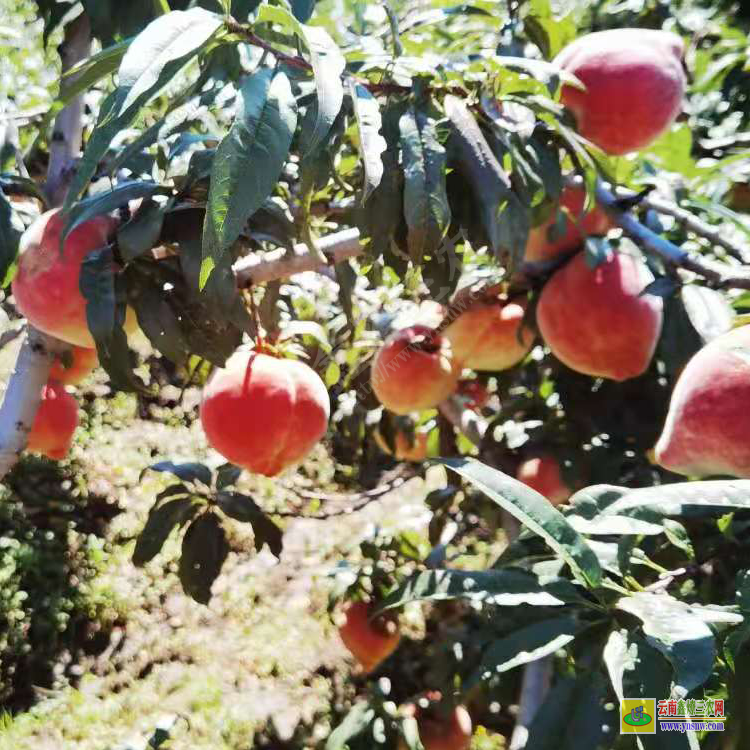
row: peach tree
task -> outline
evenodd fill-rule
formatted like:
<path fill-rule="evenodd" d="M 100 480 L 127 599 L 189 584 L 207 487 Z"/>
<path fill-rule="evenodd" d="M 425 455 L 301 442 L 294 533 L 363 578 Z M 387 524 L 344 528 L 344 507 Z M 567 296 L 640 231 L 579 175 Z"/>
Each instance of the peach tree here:
<path fill-rule="evenodd" d="M 343 610 L 342 636 L 368 675 L 351 710 L 327 740 L 326 748 L 464 748 L 502 735 L 510 748 L 741 748 L 747 745 L 749 568 L 750 436 L 745 406 L 750 398 L 750 287 L 748 18 L 704 2 L 556 3 L 546 0 L 444 4 L 229 0 L 37 2 L 45 34 L 62 33 L 60 90 L 50 110 L 4 147 L 0 199 L 0 272 L 8 298 L 29 323 L 0 414 L 0 472 L 6 473 L 26 448 L 60 459 L 72 438 L 66 388 L 99 361 L 115 387 L 148 396 L 157 387 L 128 346 L 137 326 L 181 382 L 206 384 L 200 416 L 209 444 L 223 457 L 209 464 L 164 462 L 143 468 L 175 477 L 157 498 L 134 548 L 136 566 L 154 559 L 173 532 L 183 538 L 178 572 L 186 593 L 204 604 L 229 552 L 227 524 L 251 524 L 257 549 L 282 550 L 284 516 L 329 517 L 327 508 L 268 508 L 235 487 L 242 470 L 274 476 L 299 462 L 324 433 L 340 481 L 357 487 L 345 510 L 354 511 L 410 476 L 444 466 L 443 484 L 425 499 L 432 515 L 427 533 L 367 539 L 359 561 L 336 570 L 331 609 Z M 619 700 L 673 700 L 682 714 L 727 720 L 725 732 L 662 730 L 633 737 L 620 734 Z M 398 611 L 426 612 L 428 636 L 414 648 L 397 633 Z"/>

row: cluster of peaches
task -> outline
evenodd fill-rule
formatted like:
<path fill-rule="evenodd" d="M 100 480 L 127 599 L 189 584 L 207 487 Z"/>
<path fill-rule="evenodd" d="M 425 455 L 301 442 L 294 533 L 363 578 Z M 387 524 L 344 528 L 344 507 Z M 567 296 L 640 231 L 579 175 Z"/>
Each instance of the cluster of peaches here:
<path fill-rule="evenodd" d="M 556 217 L 531 230 L 524 260 L 531 265 L 564 262 L 543 286 L 536 309 L 536 321 L 543 341 L 557 358 L 572 369 L 591 376 L 622 380 L 640 375 L 648 368 L 662 328 L 662 300 L 642 292 L 654 277 L 640 256 L 619 251 L 592 269 L 580 247 L 585 236 L 606 233 L 611 223 L 602 209 L 585 210 L 583 190 L 568 186 L 561 196 L 559 209 L 566 218 L 562 236 L 551 236 Z M 609 154 L 624 154 L 647 146 L 671 125 L 680 110 L 685 88 L 682 40 L 670 33 L 641 29 L 621 29 L 585 35 L 564 49 L 555 62 L 584 85 L 566 81 L 560 97 L 575 116 L 580 134 Z M 256 473 L 272 476 L 299 462 L 326 432 L 330 403 L 322 380 L 307 365 L 259 349 L 236 352 L 223 368 L 215 371 L 205 388 L 201 408 L 201 421 L 210 444 L 228 460 Z M 98 362 L 79 285 L 80 265 L 89 253 L 105 245 L 117 222 L 105 215 L 79 224 L 59 247 L 65 220 L 58 210 L 44 214 L 24 233 L 13 291 L 18 308 L 36 328 L 72 345 L 72 351 L 54 365 L 29 437 L 29 449 L 59 459 L 67 453 L 77 422 L 77 405 L 65 386 L 79 381 Z M 499 298 L 474 301 L 443 330 L 417 325 L 395 332 L 384 344 L 372 363 L 372 385 L 383 406 L 399 415 L 435 407 L 455 391 L 462 369 L 497 371 L 513 367 L 527 356 L 535 337 L 525 318 L 527 300 Z M 750 327 L 730 332 L 710 343 L 687 365 L 675 389 L 665 431 L 655 449 L 656 459 L 665 467 L 688 475 L 727 474 L 750 477 L 750 442 L 744 423 L 736 418 L 735 405 L 750 396 L 750 364 L 743 352 L 750 343 Z M 560 501 L 559 467 L 541 455 L 521 471 L 531 483 L 535 474 L 545 475 L 543 493 Z M 131 331 L 136 322 L 129 308 L 124 327 Z"/>

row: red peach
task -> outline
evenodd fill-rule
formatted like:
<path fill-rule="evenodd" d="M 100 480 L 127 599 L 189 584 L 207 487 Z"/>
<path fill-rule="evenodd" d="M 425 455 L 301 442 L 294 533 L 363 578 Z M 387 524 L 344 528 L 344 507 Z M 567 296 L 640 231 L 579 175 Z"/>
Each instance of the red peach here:
<path fill-rule="evenodd" d="M 556 506 L 567 501 L 572 492 L 564 482 L 561 474 L 559 462 L 553 457 L 547 454 L 541 454 L 537 456 L 526 458 L 519 466 L 516 473 L 516 478 L 548 499 L 552 505 Z"/>
<path fill-rule="evenodd" d="M 586 195 L 585 189 L 575 186 L 566 186 L 560 197 L 559 209 L 565 214 L 565 231 L 558 239 L 550 239 L 549 232 L 557 221 L 557 210 L 546 221 L 530 230 L 524 257 L 524 262 L 536 264 L 548 263 L 580 246 L 587 236 L 605 235 L 612 226 L 612 222 L 604 210 L 597 206 L 584 214 Z"/>
<path fill-rule="evenodd" d="M 70 448 L 74 432 L 78 425 L 79 420 L 77 403 L 74 397 L 66 391 L 62 383 L 52 380 L 42 389 L 41 401 L 33 424 L 28 436 L 27 451 L 43 454 L 54 460 L 61 460 L 66 456 Z"/>
<path fill-rule="evenodd" d="M 400 415 L 435 407 L 453 392 L 461 372 L 461 365 L 455 357 L 447 337 L 436 333 L 434 329 L 423 325 L 413 325 L 395 332 L 388 337 L 374 358 L 371 368 L 371 382 L 375 395 L 383 406 L 393 412 Z"/>
<path fill-rule="evenodd" d="M 586 374 L 620 381 L 640 375 L 648 368 L 661 331 L 663 302 L 660 297 L 640 294 L 653 279 L 651 272 L 642 260 L 624 252 L 616 253 L 593 269 L 588 266 L 584 252 L 579 253 L 553 274 L 542 290 L 537 309 L 537 321 L 542 337 L 554 355 L 573 370 Z"/>
<path fill-rule="evenodd" d="M 82 262 L 90 252 L 106 245 L 108 237 L 118 224 L 109 216 L 98 216 L 77 226 L 68 236 L 61 251 L 60 240 L 66 221 L 58 208 L 41 215 L 26 231 L 20 240 L 18 269 L 12 287 L 18 309 L 36 328 L 63 341 L 82 347 L 92 348 L 96 345 L 89 331 L 86 316 L 86 302 L 79 288 L 79 279 Z"/>
<path fill-rule="evenodd" d="M 98 366 L 98 357 L 96 349 L 72 346 L 67 354 L 55 360 L 50 371 L 50 378 L 65 384 L 74 385 L 79 383 Z"/>
<path fill-rule="evenodd" d="M 371 606 L 363 601 L 357 601 L 346 606 L 344 610 L 344 622 L 339 629 L 340 636 L 344 644 L 361 665 L 365 673 L 371 672 L 395 651 L 401 639 L 396 618 L 388 612 L 371 620 Z"/>
<path fill-rule="evenodd" d="M 750 479 L 750 423 L 744 410 L 750 402 L 750 326 L 743 326 L 722 335 L 711 341 L 694 355 L 680 374 L 672 395 L 665 426 L 655 448 L 655 461 L 666 469 L 688 476 L 728 475 Z"/>
<path fill-rule="evenodd" d="M 525 300 L 504 302 L 498 300 L 490 303 L 475 303 L 457 317 L 445 330 L 445 335 L 451 343 L 455 356 L 464 366 L 479 371 L 493 371 L 509 369 L 520 362 L 531 349 L 534 338 L 532 331 L 526 327 L 522 327 L 526 305 Z"/>
<path fill-rule="evenodd" d="M 224 368 L 215 370 L 204 388 L 200 410 L 201 422 L 209 444 L 229 461 L 254 473 L 272 476 L 301 461 L 326 432 L 330 410 L 329 396 L 321 378 L 308 366 L 300 361 L 278 358 L 261 352 L 244 350 L 233 353 Z"/>
<path fill-rule="evenodd" d="M 433 704 L 441 699 L 440 692 L 429 692 L 425 698 L 428 702 L 427 706 L 412 704 L 405 707 L 405 713 L 416 718 L 420 740 L 425 750 L 466 750 L 470 747 L 473 730 L 471 716 L 464 706 L 458 705 L 451 709 L 449 714 L 441 714 Z M 406 745 L 403 740 L 399 740 L 399 750 L 406 750 Z"/>
<path fill-rule="evenodd" d="M 686 79 L 682 62 L 684 47 L 682 40 L 673 33 L 639 28 L 603 30 L 583 36 L 563 49 L 553 62 L 576 77 L 586 86 L 585 91 L 570 84 L 562 86 L 561 101 L 575 115 L 579 133 L 609 154 L 620 155 L 647 147 L 671 125 L 681 110 L 686 84 Z"/>
<path fill-rule="evenodd" d="M 415 430 L 412 436 L 397 428 L 395 433 L 393 451 L 389 446 L 379 430 L 375 430 L 374 437 L 376 442 L 383 452 L 394 457 L 398 461 L 421 463 L 428 457 L 429 430 Z"/>

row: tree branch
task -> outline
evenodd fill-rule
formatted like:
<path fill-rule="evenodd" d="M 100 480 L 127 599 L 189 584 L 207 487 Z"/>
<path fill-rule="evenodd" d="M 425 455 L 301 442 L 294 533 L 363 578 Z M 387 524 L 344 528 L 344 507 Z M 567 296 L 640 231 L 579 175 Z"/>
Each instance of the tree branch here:
<path fill-rule="evenodd" d="M 256 253 L 243 257 L 235 263 L 234 268 L 239 288 L 244 288 L 260 283 L 271 281 L 307 271 L 320 271 L 328 267 L 315 254 L 311 253 L 306 244 L 301 243 L 294 246 L 293 251 L 282 248 L 261 255 Z M 350 228 L 317 240 L 316 245 L 318 249 L 328 260 L 328 266 L 364 253 L 365 245 L 361 242 L 359 230 L 355 228 Z"/>
<path fill-rule="evenodd" d="M 40 403 L 42 389 L 46 384 L 54 357 L 68 349 L 69 345 L 42 333 L 29 325 L 17 359 L 14 371 L 9 379 L 0 410 L 0 480 L 4 477 L 17 461 L 24 449 Z M 72 166 L 81 149 L 82 133 L 83 98 L 79 96 L 57 114 L 53 130 L 47 176 L 46 191 L 52 206 L 59 205 L 63 202 L 72 173 Z M 63 74 L 90 54 L 91 38 L 89 19 L 84 12 L 65 28 L 65 35 L 60 50 Z"/>
<path fill-rule="evenodd" d="M 630 238 L 646 251 L 669 263 L 699 275 L 717 287 L 728 288 L 750 289 L 750 273 L 739 271 L 731 266 L 725 264 L 706 261 L 677 246 L 641 224 L 630 212 L 620 207 L 617 196 L 599 180 L 596 187 L 596 200 Z"/>
<path fill-rule="evenodd" d="M 73 172 L 73 165 L 81 150 L 83 123 L 82 119 L 84 104 L 83 94 L 74 99 L 57 115 L 51 138 L 46 190 L 51 205 L 56 206 L 63 203 Z M 84 12 L 65 27 L 64 39 L 60 47 L 63 74 L 90 55 L 91 49 L 91 32 L 88 16 Z"/>
<path fill-rule="evenodd" d="M 68 346 L 29 327 L 17 359 L 15 369 L 9 380 L 0 409 L 0 479 L 14 466 L 25 447 L 40 401 L 42 388 L 46 385 L 51 365 L 55 354 L 64 350 Z"/>

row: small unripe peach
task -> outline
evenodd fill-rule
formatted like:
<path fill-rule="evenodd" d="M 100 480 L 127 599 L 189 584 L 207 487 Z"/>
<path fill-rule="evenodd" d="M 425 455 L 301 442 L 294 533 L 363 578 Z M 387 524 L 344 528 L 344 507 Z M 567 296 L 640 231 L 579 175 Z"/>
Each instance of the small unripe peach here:
<path fill-rule="evenodd" d="M 745 410 L 750 402 L 750 326 L 743 326 L 717 337 L 696 353 L 690 360 L 680 375 L 672 395 L 664 430 L 655 448 L 655 461 L 666 469 L 688 476 L 728 475 L 743 478 L 750 478 L 750 422 Z"/>
<path fill-rule="evenodd" d="M 375 395 L 385 408 L 400 415 L 435 407 L 453 392 L 461 372 L 461 364 L 457 361 L 447 337 L 437 334 L 434 329 L 421 325 L 414 325 L 394 332 L 385 342 L 374 358 L 371 369 L 371 382 Z"/>
<path fill-rule="evenodd" d="M 620 155 L 647 147 L 672 124 L 681 110 L 686 83 L 682 62 L 684 47 L 682 40 L 674 34 L 662 31 L 638 28 L 601 31 L 582 36 L 563 49 L 553 62 L 578 78 L 585 86 L 585 91 L 567 83 L 561 90 L 561 101 L 575 116 L 579 133 L 609 154 Z"/>
<path fill-rule="evenodd" d="M 527 458 L 519 465 L 516 475 L 517 479 L 538 492 L 548 499 L 552 505 L 556 506 L 567 501 L 572 493 L 569 487 L 565 484 L 561 474 L 559 462 L 553 457 L 547 454 L 541 454 L 537 456 Z"/>
<path fill-rule="evenodd" d="M 362 600 L 347 605 L 344 610 L 344 621 L 338 631 L 344 644 L 361 665 L 365 673 L 371 672 L 395 651 L 399 644 L 401 638 L 396 618 L 387 613 L 374 618 L 370 617 L 372 609 L 370 605 Z"/>
<path fill-rule="evenodd" d="M 587 265 L 585 253 L 581 252 L 553 274 L 542 290 L 537 309 L 537 321 L 541 335 L 553 354 L 571 369 L 586 374 L 620 381 L 640 375 L 648 368 L 661 331 L 663 302 L 658 296 L 640 294 L 654 278 L 644 261 L 624 252 L 616 253 L 593 269 Z"/>
<path fill-rule="evenodd" d="M 520 362 L 531 349 L 534 337 L 532 331 L 523 325 L 526 304 L 525 300 L 506 302 L 498 301 L 487 303 L 475 303 L 457 317 L 445 330 L 445 335 L 451 343 L 456 359 L 466 367 L 479 371 L 493 371 L 509 369 Z"/>
<path fill-rule="evenodd" d="M 394 445 L 392 450 L 379 430 L 375 431 L 374 435 L 376 443 L 386 454 L 391 455 L 398 461 L 421 463 L 428 457 L 428 451 L 429 431 L 417 429 L 411 435 L 400 429 L 396 429 L 393 441 Z"/>
<path fill-rule="evenodd" d="M 28 436 L 27 448 L 29 452 L 40 453 L 54 460 L 61 460 L 66 456 L 70 448 L 74 434 L 79 422 L 77 402 L 71 394 L 66 391 L 62 383 L 52 380 L 42 390 L 41 401 L 33 424 Z"/>
<path fill-rule="evenodd" d="M 99 361 L 96 349 L 72 346 L 66 355 L 56 358 L 51 368 L 49 377 L 64 384 L 73 385 L 80 383 L 97 366 Z"/>
<path fill-rule="evenodd" d="M 565 229 L 561 236 L 556 239 L 550 239 L 549 233 L 557 220 L 557 210 L 546 221 L 530 230 L 523 261 L 533 264 L 545 264 L 555 260 L 562 255 L 576 249 L 588 236 L 603 235 L 612 227 L 612 223 L 605 211 L 597 206 L 584 214 L 586 195 L 584 188 L 566 185 L 560 197 L 559 210 L 565 214 Z"/>
<path fill-rule="evenodd" d="M 420 705 L 411 704 L 405 707 L 404 713 L 413 716 L 417 722 L 420 740 L 425 750 L 466 750 L 470 747 L 473 730 L 471 716 L 465 707 L 461 705 L 456 706 L 446 714 L 442 714 L 432 705 L 422 706 L 420 701 Z M 440 701 L 440 692 L 427 693 L 426 700 L 432 702 Z M 406 750 L 406 745 L 403 740 L 399 740 L 399 750 Z"/>
<path fill-rule="evenodd" d="M 272 476 L 301 461 L 326 432 L 329 417 L 330 401 L 325 385 L 317 374 L 304 363 L 259 352 L 241 350 L 233 354 L 222 369 L 215 370 L 204 388 L 200 410 L 200 419 L 207 438 L 212 447 L 229 461 L 254 473 Z"/>
<path fill-rule="evenodd" d="M 81 266 L 88 253 L 106 246 L 109 234 L 117 227 L 117 221 L 108 216 L 98 216 L 77 226 L 68 236 L 61 251 L 60 240 L 66 221 L 58 208 L 41 215 L 23 234 L 20 242 L 18 268 L 12 287 L 17 307 L 32 325 L 42 331 L 63 341 L 82 347 L 93 348 L 95 343 L 88 328 L 86 313 L 86 301 L 80 290 L 79 283 Z M 127 326 L 132 328 L 135 322 L 131 315 Z"/>

